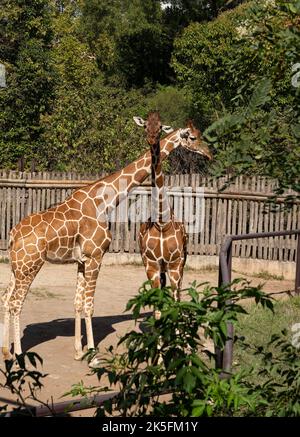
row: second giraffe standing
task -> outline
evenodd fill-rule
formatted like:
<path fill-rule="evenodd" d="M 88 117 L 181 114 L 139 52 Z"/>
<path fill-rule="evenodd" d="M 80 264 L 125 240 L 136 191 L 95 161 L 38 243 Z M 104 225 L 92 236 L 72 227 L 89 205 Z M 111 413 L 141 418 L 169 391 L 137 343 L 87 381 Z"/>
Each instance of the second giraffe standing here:
<path fill-rule="evenodd" d="M 159 113 L 155 111 L 149 113 L 147 120 L 143 122 L 151 152 L 151 185 L 152 189 L 151 198 L 151 216 L 147 223 L 141 224 L 139 238 L 140 249 L 147 276 L 155 289 L 166 286 L 166 272 L 168 275 L 175 300 L 179 300 L 184 267 L 187 254 L 187 235 L 183 223 L 175 221 L 173 212 L 170 207 L 167 196 L 162 169 L 160 157 L 160 135 L 162 131 L 162 127 Z"/>

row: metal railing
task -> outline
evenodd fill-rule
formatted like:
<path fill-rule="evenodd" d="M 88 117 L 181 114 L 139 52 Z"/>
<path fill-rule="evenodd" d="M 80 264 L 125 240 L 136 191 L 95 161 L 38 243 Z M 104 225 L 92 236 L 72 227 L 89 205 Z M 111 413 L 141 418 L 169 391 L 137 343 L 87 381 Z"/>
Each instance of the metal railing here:
<path fill-rule="evenodd" d="M 110 392 L 101 395 L 97 395 L 90 397 L 79 398 L 63 402 L 38 405 L 39 406 L 29 406 L 16 411 L 18 412 L 11 411 L 0 414 L 0 417 L 12 417 L 16 415 L 19 416 L 28 416 L 41 417 L 61 415 L 67 415 L 72 412 L 84 410 L 89 409 L 94 409 L 100 406 L 107 400 L 111 399 L 116 396 L 119 392 Z"/>
<path fill-rule="evenodd" d="M 283 231 L 259 233 L 255 233 L 235 235 L 226 236 L 224 243 L 222 244 L 219 256 L 219 286 L 223 285 L 223 286 L 231 283 L 232 262 L 232 243 L 235 241 L 262 238 L 278 237 L 292 235 L 297 235 L 296 269 L 295 286 L 295 294 L 300 295 L 300 230 L 291 230 L 289 231 Z M 234 330 L 232 323 L 227 323 L 227 340 L 224 349 L 215 348 L 216 356 L 216 367 L 223 370 L 224 377 L 229 376 L 232 370 Z"/>

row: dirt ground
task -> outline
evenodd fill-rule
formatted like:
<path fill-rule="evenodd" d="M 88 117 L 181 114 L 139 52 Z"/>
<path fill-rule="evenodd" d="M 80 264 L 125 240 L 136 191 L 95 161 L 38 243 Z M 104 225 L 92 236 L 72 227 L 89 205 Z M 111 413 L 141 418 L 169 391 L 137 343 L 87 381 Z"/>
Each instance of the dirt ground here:
<path fill-rule="evenodd" d="M 44 381 L 44 388 L 41 394 L 41 398 L 46 401 L 52 398 L 57 402 L 67 400 L 68 398 L 59 399 L 63 394 L 70 390 L 72 384 L 82 381 L 87 385 L 93 385 L 97 383 L 96 376 L 88 376 L 89 370 L 86 363 L 73 360 L 74 348 L 74 316 L 73 303 L 76 280 L 76 265 L 56 265 L 46 264 L 36 278 L 26 299 L 21 319 L 21 324 L 23 332 L 22 341 L 23 351 L 36 351 L 44 360 L 43 371 L 48 374 Z M 120 336 L 135 326 L 130 314 L 124 312 L 125 305 L 130 298 L 135 295 L 139 287 L 146 279 L 143 266 L 126 265 L 122 266 L 103 266 L 98 279 L 93 322 L 95 341 L 102 353 L 111 345 L 116 345 Z M 217 285 L 218 270 L 197 271 L 193 270 L 186 270 L 184 277 L 184 288 L 193 281 L 201 282 L 208 281 L 213 285 Z M 253 285 L 264 282 L 266 291 L 276 291 L 292 289 L 293 281 L 281 280 L 265 280 L 252 277 L 248 277 Z M 9 265 L 0 263 L 0 292 L 7 286 L 10 274 Z M 0 405 L 6 403 L 11 407 L 16 399 L 7 391 L 0 389 Z M 238 277 L 245 276 L 235 272 L 232 277 Z M 89 415 L 86 411 L 76 415 Z M 3 311 L 1 306 L 0 320 L 2 320 Z M 0 366 L 3 367 L 3 361 L 0 357 Z"/>

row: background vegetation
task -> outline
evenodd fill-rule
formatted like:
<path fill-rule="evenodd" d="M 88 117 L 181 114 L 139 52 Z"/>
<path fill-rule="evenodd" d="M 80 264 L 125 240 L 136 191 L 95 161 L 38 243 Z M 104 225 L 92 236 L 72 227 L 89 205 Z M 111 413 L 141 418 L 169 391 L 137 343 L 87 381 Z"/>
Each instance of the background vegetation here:
<path fill-rule="evenodd" d="M 169 172 L 209 172 L 218 175 L 228 172 L 259 174 L 276 177 L 280 181 L 282 189 L 291 186 L 298 191 L 300 122 L 299 117 L 299 88 L 292 86 L 292 66 L 299 62 L 300 42 L 300 0 L 229 1 L 175 0 L 165 1 L 145 0 L 3 0 L 0 15 L 0 62 L 5 65 L 7 72 L 7 88 L 0 90 L 0 168 L 16 168 L 19 159 L 23 157 L 27 170 L 34 160 L 36 169 L 89 171 L 94 172 L 116 170 L 139 155 L 145 146 L 143 135 L 132 122 L 132 116 L 138 114 L 145 116 L 150 109 L 160 109 L 164 123 L 182 127 L 188 117 L 195 119 L 215 153 L 214 165 L 207 169 L 204 159 L 191 160 L 189 156 L 175 155 L 170 162 Z"/>

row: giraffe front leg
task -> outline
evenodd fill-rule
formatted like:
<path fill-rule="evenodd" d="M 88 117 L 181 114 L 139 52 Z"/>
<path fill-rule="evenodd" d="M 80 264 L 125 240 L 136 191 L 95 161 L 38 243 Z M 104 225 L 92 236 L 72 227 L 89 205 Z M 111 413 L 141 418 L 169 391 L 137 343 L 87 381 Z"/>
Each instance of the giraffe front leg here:
<path fill-rule="evenodd" d="M 81 319 L 83 308 L 83 303 L 85 287 L 84 269 L 84 265 L 79 263 L 78 266 L 77 277 L 77 281 L 74 305 L 75 309 L 75 357 L 74 355 L 75 360 L 81 360 L 83 356 L 82 342 L 81 335 Z"/>
<path fill-rule="evenodd" d="M 4 319 L 3 334 L 2 349 L 3 359 L 5 360 L 9 360 L 13 357 L 12 356 L 10 352 L 9 329 L 10 329 L 10 314 L 9 310 L 6 310 L 4 315 Z"/>
<path fill-rule="evenodd" d="M 21 342 L 20 327 L 20 312 L 16 313 L 18 314 L 14 314 L 13 318 L 14 334 L 14 351 L 15 355 L 19 355 L 22 354 Z"/>

